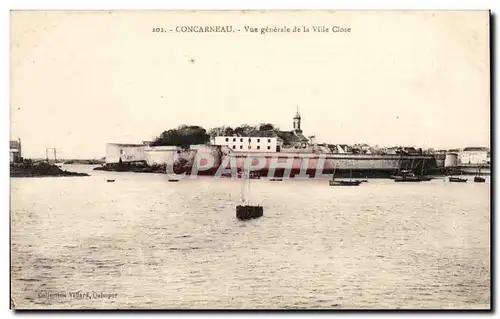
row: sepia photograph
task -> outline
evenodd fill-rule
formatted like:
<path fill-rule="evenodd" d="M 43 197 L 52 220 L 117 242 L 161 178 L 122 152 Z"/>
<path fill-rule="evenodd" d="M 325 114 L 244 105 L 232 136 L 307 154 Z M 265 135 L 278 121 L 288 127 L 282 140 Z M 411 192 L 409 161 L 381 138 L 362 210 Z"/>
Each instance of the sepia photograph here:
<path fill-rule="evenodd" d="M 10 306 L 11 310 L 296 310 L 491 310 L 492 184 L 490 10 L 262 10 L 189 11 L 161 10 L 11 10 L 10 15 Z"/>

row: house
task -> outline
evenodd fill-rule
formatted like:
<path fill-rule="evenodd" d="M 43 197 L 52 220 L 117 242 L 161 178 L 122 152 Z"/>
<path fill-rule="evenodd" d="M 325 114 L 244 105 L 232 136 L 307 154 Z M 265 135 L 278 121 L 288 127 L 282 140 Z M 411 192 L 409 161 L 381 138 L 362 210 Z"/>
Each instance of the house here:
<path fill-rule="evenodd" d="M 470 165 L 474 166 L 487 164 L 489 160 L 489 156 L 490 150 L 485 147 L 466 147 L 458 153 L 458 161 L 460 165 L 466 166 Z"/>
<path fill-rule="evenodd" d="M 21 142 L 20 138 L 18 141 L 10 141 L 10 162 L 18 162 L 22 161 Z"/>
<path fill-rule="evenodd" d="M 129 144 L 111 143 L 107 143 L 106 148 L 106 164 L 117 163 L 136 162 L 145 161 L 145 144 Z"/>
<path fill-rule="evenodd" d="M 211 144 L 218 146 L 225 146 L 234 151 L 249 152 L 279 152 L 284 149 L 306 149 L 309 145 L 309 139 L 302 134 L 301 125 L 301 115 L 297 112 L 293 119 L 293 131 L 276 131 L 272 130 L 266 131 L 252 131 L 250 136 L 240 136 L 236 135 L 230 136 L 216 136 L 212 138 Z"/>
<path fill-rule="evenodd" d="M 249 137 L 231 136 L 215 136 L 212 141 L 212 145 L 220 146 L 224 146 L 228 147 L 231 151 L 248 152 L 274 152 L 278 151 L 278 141 L 277 137 L 267 137 L 253 136 Z"/>

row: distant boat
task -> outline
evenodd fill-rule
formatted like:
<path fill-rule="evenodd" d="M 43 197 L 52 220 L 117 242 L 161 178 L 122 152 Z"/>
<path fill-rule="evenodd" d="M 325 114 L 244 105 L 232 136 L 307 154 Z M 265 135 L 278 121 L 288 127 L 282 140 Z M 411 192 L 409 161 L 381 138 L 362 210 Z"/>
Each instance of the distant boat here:
<path fill-rule="evenodd" d="M 461 183 L 469 181 L 465 178 L 457 177 L 449 177 L 449 182 L 457 182 Z"/>
<path fill-rule="evenodd" d="M 474 182 L 479 183 L 485 183 L 485 178 L 479 176 L 475 176 L 474 178 Z"/>
<path fill-rule="evenodd" d="M 330 180 L 329 182 L 329 186 L 359 186 L 362 182 L 363 181 L 353 180 Z"/>
<path fill-rule="evenodd" d="M 244 205 L 238 205 L 236 208 L 236 215 L 238 219 L 243 220 L 258 218 L 263 216 L 263 208 L 262 206 Z"/>
<path fill-rule="evenodd" d="M 449 182 L 456 182 L 461 183 L 466 182 L 469 180 L 465 178 L 462 178 L 462 173 L 461 171 L 460 177 L 452 177 L 454 176 L 449 177 Z"/>
<path fill-rule="evenodd" d="M 168 179 L 168 182 L 177 182 L 180 180 L 176 179 Z"/>
<path fill-rule="evenodd" d="M 400 176 L 396 178 L 393 180 L 396 182 L 419 182 L 424 181 L 423 179 L 417 176 Z"/>
<path fill-rule="evenodd" d="M 485 183 L 485 178 L 484 178 L 480 176 L 481 172 L 481 167 L 478 167 L 478 171 L 475 177 L 474 178 L 474 182 L 479 183 Z"/>
<path fill-rule="evenodd" d="M 247 220 L 262 217 L 263 215 L 263 207 L 259 205 L 253 205 L 249 204 L 249 200 L 250 186 L 251 182 L 249 181 L 252 179 L 251 174 L 246 175 L 242 173 L 241 196 L 241 200 L 242 204 L 236 207 L 236 217 L 241 220 Z"/>
<path fill-rule="evenodd" d="M 352 170 L 350 173 L 351 180 L 335 180 L 335 170 L 332 179 L 333 180 L 329 180 L 329 186 L 358 186 L 363 182 L 360 180 L 352 180 Z"/>
<path fill-rule="evenodd" d="M 113 179 L 107 179 L 107 182 L 115 182 L 115 180 Z"/>
<path fill-rule="evenodd" d="M 283 179 L 281 178 L 273 178 L 269 179 L 269 181 L 283 181 Z"/>
<path fill-rule="evenodd" d="M 422 168 L 420 176 L 415 175 L 412 170 L 403 170 L 399 171 L 399 174 L 390 176 L 390 178 L 394 180 L 396 182 L 416 182 L 429 181 L 433 178 L 426 176 L 423 175 L 423 171 L 425 162 L 425 159 L 422 164 Z M 413 167 L 413 158 L 412 161 L 411 167 Z"/>

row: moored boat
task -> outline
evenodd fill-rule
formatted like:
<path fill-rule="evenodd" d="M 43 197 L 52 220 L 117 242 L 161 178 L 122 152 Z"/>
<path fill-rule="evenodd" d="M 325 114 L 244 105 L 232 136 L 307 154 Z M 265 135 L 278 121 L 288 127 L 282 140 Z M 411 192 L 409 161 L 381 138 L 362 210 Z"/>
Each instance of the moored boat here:
<path fill-rule="evenodd" d="M 356 180 L 330 180 L 329 182 L 329 186 L 358 186 L 363 182 Z"/>
<path fill-rule="evenodd" d="M 423 179 L 417 176 L 405 175 L 407 176 L 398 176 L 395 178 L 394 179 L 395 182 L 419 182 L 423 181 Z"/>
<path fill-rule="evenodd" d="M 479 183 L 485 183 L 485 178 L 479 176 L 475 176 L 474 178 L 474 182 Z"/>
<path fill-rule="evenodd" d="M 457 177 L 449 177 L 449 182 L 459 182 L 461 183 L 469 181 L 465 178 Z"/>
<path fill-rule="evenodd" d="M 258 205 L 257 206 L 249 205 L 238 205 L 236 208 L 236 217 L 241 220 L 246 220 L 251 219 L 258 218 L 263 216 L 263 207 Z"/>
<path fill-rule="evenodd" d="M 485 178 L 484 178 L 480 176 L 481 174 L 481 167 L 478 167 L 478 171 L 475 177 L 474 178 L 474 182 L 479 183 L 485 183 Z"/>
<path fill-rule="evenodd" d="M 329 180 L 329 186 L 358 186 L 363 182 L 360 180 L 353 180 L 352 177 L 352 171 L 350 172 L 351 178 L 350 180 L 335 180 L 335 172 L 333 175 L 331 180 Z"/>

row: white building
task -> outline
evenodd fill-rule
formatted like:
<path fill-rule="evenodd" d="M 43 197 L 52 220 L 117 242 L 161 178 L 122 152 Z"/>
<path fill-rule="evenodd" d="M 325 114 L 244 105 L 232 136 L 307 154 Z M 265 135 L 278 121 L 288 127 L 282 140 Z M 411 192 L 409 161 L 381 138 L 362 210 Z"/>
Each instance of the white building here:
<path fill-rule="evenodd" d="M 458 160 L 459 164 L 463 166 L 472 165 L 483 165 L 488 163 L 488 157 L 489 149 L 484 147 L 468 147 L 460 151 L 458 155 Z"/>
<path fill-rule="evenodd" d="M 21 152 L 21 143 L 20 139 L 17 141 L 10 141 L 10 162 L 16 162 L 20 161 L 21 157 L 22 157 Z"/>
<path fill-rule="evenodd" d="M 212 140 L 212 144 L 218 146 L 226 146 L 234 151 L 241 152 L 276 152 L 277 150 L 278 142 L 276 137 L 249 137 L 227 136 L 217 136 Z"/>
<path fill-rule="evenodd" d="M 141 144 L 128 144 L 110 143 L 106 143 L 106 163 L 108 164 L 112 163 L 127 162 L 136 162 L 145 160 L 145 145 Z"/>

